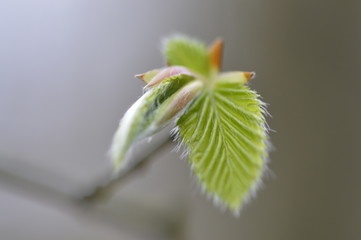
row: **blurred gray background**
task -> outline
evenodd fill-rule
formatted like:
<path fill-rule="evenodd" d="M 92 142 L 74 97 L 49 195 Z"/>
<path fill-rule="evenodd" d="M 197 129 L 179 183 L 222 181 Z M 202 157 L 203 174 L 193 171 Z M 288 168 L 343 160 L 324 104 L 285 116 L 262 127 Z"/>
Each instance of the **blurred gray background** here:
<path fill-rule="evenodd" d="M 9 240 L 88 239 L 208 239 L 286 240 L 323 239 L 332 240 L 361 239 L 361 127 L 360 98 L 361 30 L 361 0 L 316 0 L 312 1 L 262 0 L 182 0 L 127 1 L 117 0 L 34 0 L 28 1 L 2 0 L 0 6 L 0 239 Z M 185 160 L 180 160 L 172 144 L 152 155 L 151 164 L 127 180 L 110 200 L 96 204 L 86 204 L 78 198 L 109 175 L 109 165 L 106 155 L 112 136 L 123 113 L 141 95 L 143 83 L 133 78 L 134 74 L 164 65 L 160 50 L 160 39 L 176 31 L 210 42 L 219 35 L 225 39 L 224 70 L 242 70 L 257 71 L 257 76 L 251 84 L 270 105 L 268 109 L 273 117 L 268 119 L 269 125 L 277 132 L 270 135 L 275 149 L 271 154 L 270 173 L 265 179 L 265 186 L 237 218 L 214 207 L 199 191 Z M 161 141 L 156 139 L 135 152 L 151 151 Z"/>

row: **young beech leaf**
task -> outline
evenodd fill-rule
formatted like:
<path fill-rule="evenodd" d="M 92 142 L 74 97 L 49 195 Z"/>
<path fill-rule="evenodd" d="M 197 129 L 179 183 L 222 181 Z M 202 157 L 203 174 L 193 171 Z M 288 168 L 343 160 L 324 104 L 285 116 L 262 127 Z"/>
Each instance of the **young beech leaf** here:
<path fill-rule="evenodd" d="M 265 141 L 267 137 L 265 131 L 262 103 L 257 99 L 258 95 L 246 86 L 239 83 L 218 82 L 212 90 L 205 90 L 191 105 L 178 121 L 177 124 L 179 131 L 179 135 L 188 149 L 189 155 L 189 161 L 194 172 L 207 193 L 213 195 L 215 199 L 219 200 L 233 211 L 238 212 L 242 203 L 250 190 L 256 185 L 264 169 L 264 159 L 267 155 Z"/>
<path fill-rule="evenodd" d="M 153 70 L 136 76 L 147 83 L 144 94 L 125 114 L 115 135 L 111 149 L 111 154 L 114 165 L 118 170 L 126 165 L 124 161 L 128 150 L 134 142 L 145 137 L 149 136 L 171 122 L 176 121 L 176 137 L 184 145 L 189 157 L 189 161 L 192 169 L 206 193 L 219 203 L 237 214 L 242 205 L 251 193 L 255 190 L 265 168 L 265 160 L 267 156 L 267 131 L 265 119 L 265 106 L 259 99 L 259 95 L 246 85 L 255 74 L 251 72 L 243 72 L 237 71 L 220 73 L 222 63 L 223 41 L 218 39 L 208 48 L 201 42 L 182 36 L 176 36 L 165 41 L 164 52 L 167 62 L 171 66 L 166 68 Z"/>

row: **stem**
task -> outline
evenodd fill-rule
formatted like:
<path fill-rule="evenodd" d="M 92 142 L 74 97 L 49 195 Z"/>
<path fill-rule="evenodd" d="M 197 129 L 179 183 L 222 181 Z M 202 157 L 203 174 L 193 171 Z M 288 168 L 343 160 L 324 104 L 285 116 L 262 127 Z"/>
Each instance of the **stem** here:
<path fill-rule="evenodd" d="M 124 171 L 119 173 L 116 177 L 112 179 L 104 186 L 99 186 L 99 184 L 92 190 L 90 194 L 84 194 L 81 198 L 81 200 L 89 203 L 94 204 L 101 202 L 105 202 L 109 200 L 114 194 L 119 187 L 122 186 L 125 181 L 135 174 L 140 172 L 145 169 L 150 162 L 158 153 L 160 151 L 164 148 L 171 145 L 172 143 L 170 139 L 167 140 L 160 144 L 143 158 L 137 160 L 133 160 L 131 165 Z"/>

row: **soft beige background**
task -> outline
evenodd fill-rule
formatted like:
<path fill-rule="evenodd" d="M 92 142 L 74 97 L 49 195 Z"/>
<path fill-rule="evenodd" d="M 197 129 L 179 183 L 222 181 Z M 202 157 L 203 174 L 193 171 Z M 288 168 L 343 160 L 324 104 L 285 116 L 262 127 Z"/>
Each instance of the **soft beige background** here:
<path fill-rule="evenodd" d="M 197 239 L 300 240 L 309 239 L 346 240 L 361 239 L 361 130 L 360 96 L 361 36 L 361 2 L 356 0 L 273 1 L 259 0 L 226 1 L 206 0 L 179 1 L 165 0 L 146 1 L 96 0 L 41 0 L 23 1 L 5 0 L 0 3 L 0 240 L 43 239 Z M 252 85 L 270 105 L 268 109 L 273 116 L 267 120 L 276 133 L 270 134 L 275 150 L 271 154 L 270 172 L 265 179 L 265 186 L 254 201 L 247 205 L 238 220 L 221 212 L 200 194 L 186 164 L 171 148 L 158 152 L 150 166 L 129 180 L 109 202 L 84 211 L 72 199 L 106 176 L 108 169 L 106 154 L 112 135 L 122 114 L 141 94 L 142 83 L 133 78 L 134 74 L 163 65 L 160 49 L 160 38 L 175 32 L 182 32 L 209 42 L 221 35 L 226 41 L 224 70 L 254 70 L 258 74 Z M 135 154 L 151 147 L 135 149 Z M 70 196 L 69 202 L 61 200 L 64 196 Z"/>

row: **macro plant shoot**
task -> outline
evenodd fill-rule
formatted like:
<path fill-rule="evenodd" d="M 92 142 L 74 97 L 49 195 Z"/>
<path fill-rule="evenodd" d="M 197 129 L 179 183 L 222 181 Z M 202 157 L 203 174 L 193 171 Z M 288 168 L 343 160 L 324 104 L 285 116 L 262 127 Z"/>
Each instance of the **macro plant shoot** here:
<path fill-rule="evenodd" d="M 184 149 L 191 169 L 204 192 L 211 197 L 216 205 L 225 208 L 238 215 L 242 206 L 252 195 L 256 191 L 266 167 L 268 155 L 268 129 L 265 119 L 266 109 L 258 94 L 248 86 L 248 82 L 255 77 L 255 73 L 239 71 L 221 72 L 224 41 L 217 39 L 208 48 L 203 42 L 180 35 L 167 38 L 162 46 L 167 66 L 152 70 L 135 76 L 145 82 L 144 93 L 125 113 L 114 136 L 110 152 L 112 163 L 116 172 L 126 168 L 130 161 L 127 155 L 133 144 L 138 141 L 151 136 L 168 125 L 173 124 L 174 128 L 172 132 L 174 138 Z"/>

